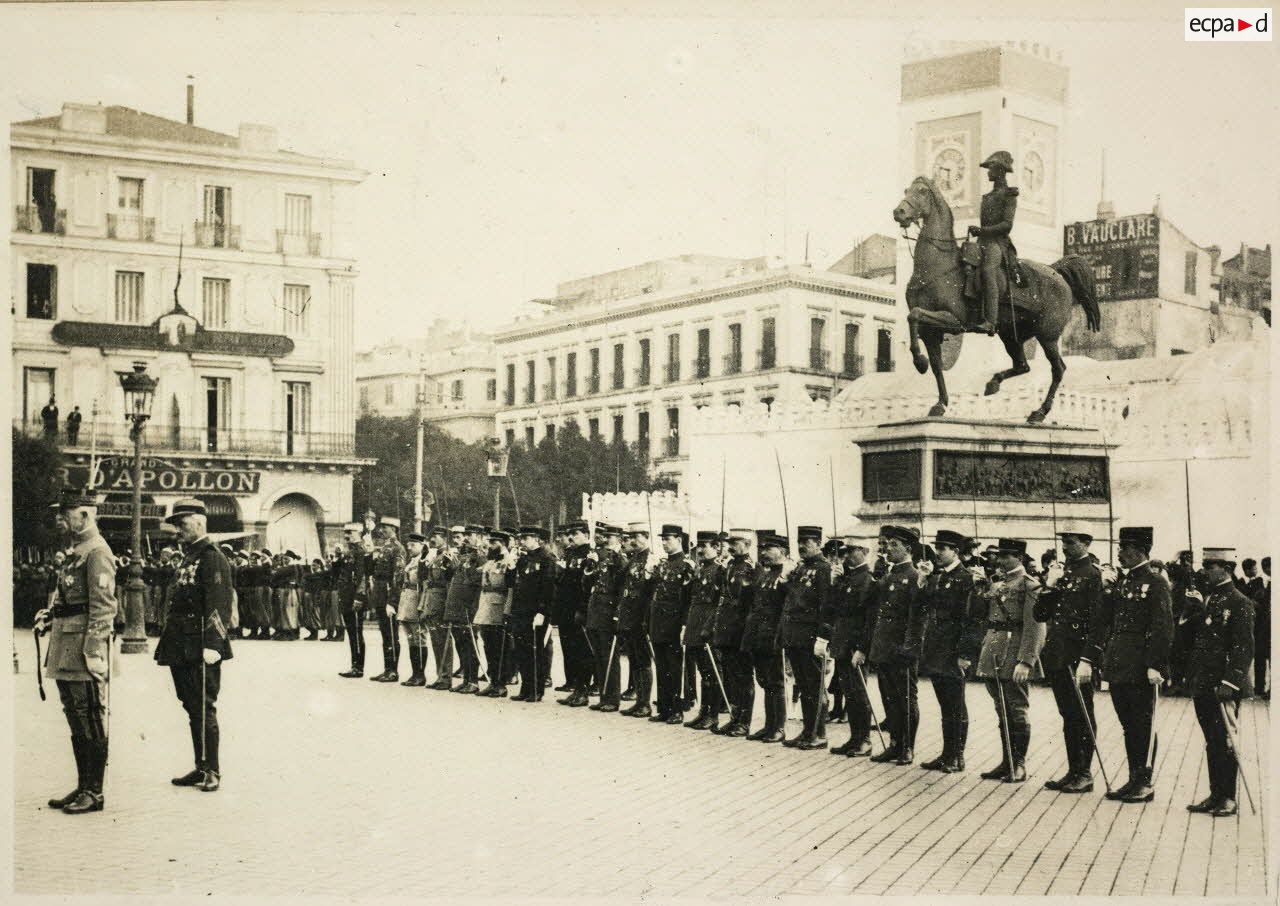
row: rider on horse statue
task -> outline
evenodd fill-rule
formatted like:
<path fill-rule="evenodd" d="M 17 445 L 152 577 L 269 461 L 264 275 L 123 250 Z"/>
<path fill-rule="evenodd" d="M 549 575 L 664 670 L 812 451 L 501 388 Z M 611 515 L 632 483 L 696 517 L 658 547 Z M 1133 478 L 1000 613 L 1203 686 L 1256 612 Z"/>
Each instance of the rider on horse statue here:
<path fill-rule="evenodd" d="M 993 184 L 992 191 L 982 197 L 980 212 L 980 225 L 969 226 L 968 235 L 976 238 L 980 257 L 982 319 L 972 330 L 990 335 L 995 333 L 998 321 L 998 301 L 1007 288 L 1022 284 L 1016 249 L 1010 238 L 1016 212 L 1018 189 L 1007 185 L 1007 174 L 1013 170 L 1013 159 L 1009 152 L 1001 150 L 991 154 L 980 166 L 987 169 L 989 179 Z"/>

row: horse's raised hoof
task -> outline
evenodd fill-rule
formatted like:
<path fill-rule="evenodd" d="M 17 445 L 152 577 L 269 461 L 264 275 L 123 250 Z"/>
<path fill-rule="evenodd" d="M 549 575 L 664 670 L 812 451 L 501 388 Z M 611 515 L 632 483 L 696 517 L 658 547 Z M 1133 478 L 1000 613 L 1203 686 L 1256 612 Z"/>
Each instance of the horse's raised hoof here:
<path fill-rule="evenodd" d="M 1001 384 L 999 380 L 991 379 L 986 385 L 984 391 L 984 395 L 988 396 L 993 395 L 999 391 Z"/>
<path fill-rule="evenodd" d="M 945 416 L 946 406 L 941 403 L 937 403 L 929 410 L 928 417 L 932 418 Z"/>
<path fill-rule="evenodd" d="M 922 354 L 916 353 L 913 356 L 913 364 L 918 373 L 922 375 L 927 373 L 929 369 L 929 362 L 926 356 Z"/>
<path fill-rule="evenodd" d="M 1028 424 L 1040 424 L 1046 419 L 1046 413 L 1038 409 L 1029 414 L 1026 420 Z"/>

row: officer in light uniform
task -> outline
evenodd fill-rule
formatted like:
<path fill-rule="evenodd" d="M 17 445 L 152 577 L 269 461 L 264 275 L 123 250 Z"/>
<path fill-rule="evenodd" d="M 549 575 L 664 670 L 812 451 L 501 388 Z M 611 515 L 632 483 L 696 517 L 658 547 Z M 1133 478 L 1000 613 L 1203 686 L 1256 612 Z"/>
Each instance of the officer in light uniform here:
<path fill-rule="evenodd" d="M 408 649 L 411 666 L 411 676 L 400 684 L 407 687 L 426 686 L 425 673 L 424 633 L 421 624 L 419 603 L 421 575 L 421 558 L 425 537 L 416 531 L 406 534 L 406 561 L 399 580 L 400 590 L 396 618 L 405 634 L 405 644 Z"/>
<path fill-rule="evenodd" d="M 78 775 L 76 790 L 47 804 L 73 815 L 104 809 L 103 782 L 108 752 L 106 712 L 112 627 L 117 608 L 115 593 L 115 563 L 110 548 L 98 532 L 95 519 L 97 505 L 96 498 L 67 489 L 57 505 L 59 526 L 73 537 L 74 548 L 61 567 L 52 609 L 42 609 L 34 618 L 37 633 L 52 633 L 44 667 L 55 680 L 69 728 Z"/>

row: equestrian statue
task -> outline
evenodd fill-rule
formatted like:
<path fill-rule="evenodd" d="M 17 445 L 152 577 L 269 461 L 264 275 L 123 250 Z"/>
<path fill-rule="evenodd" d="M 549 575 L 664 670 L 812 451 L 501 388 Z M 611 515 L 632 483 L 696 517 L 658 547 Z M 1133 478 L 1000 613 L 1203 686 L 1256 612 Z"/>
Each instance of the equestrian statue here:
<path fill-rule="evenodd" d="M 1007 185 L 1007 175 L 1014 168 L 1011 154 L 997 150 L 981 164 L 994 187 L 982 199 L 979 224 L 969 228 L 969 240 L 959 245 L 953 234 L 952 210 L 934 181 L 922 175 L 913 180 L 892 215 L 904 232 L 914 223 L 920 224 L 913 255 L 913 272 L 906 289 L 910 343 L 914 366 L 921 375 L 932 369 L 940 397 L 929 413 L 930 417 L 944 416 L 949 400 L 944 375 L 943 342 L 954 334 L 955 354 L 965 331 L 999 335 L 1011 359 L 1012 367 L 994 374 L 985 387 L 986 396 L 996 393 L 1004 380 L 1029 372 L 1023 345 L 1028 338 L 1036 338 L 1051 365 L 1052 381 L 1042 405 L 1028 416 L 1028 423 L 1042 423 L 1051 408 L 1066 367 L 1057 344 L 1076 303 L 1083 308 L 1089 329 L 1098 331 L 1101 323 L 1092 268 L 1080 255 L 1069 255 L 1048 266 L 1034 262 L 1019 262 L 1010 236 L 1016 211 L 1018 188 Z"/>

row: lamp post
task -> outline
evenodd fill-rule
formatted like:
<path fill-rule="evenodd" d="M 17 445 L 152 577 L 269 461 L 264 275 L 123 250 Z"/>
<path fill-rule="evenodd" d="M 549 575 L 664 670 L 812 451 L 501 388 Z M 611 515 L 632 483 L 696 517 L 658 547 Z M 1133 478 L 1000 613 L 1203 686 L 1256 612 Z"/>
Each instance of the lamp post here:
<path fill-rule="evenodd" d="M 126 625 L 121 647 L 122 653 L 138 653 L 147 651 L 144 606 L 145 585 L 142 578 L 141 553 L 143 549 L 141 528 L 142 436 L 145 423 L 150 416 L 157 380 L 146 373 L 146 363 L 133 362 L 133 372 L 121 374 L 119 378 L 124 395 L 126 421 L 131 423 L 130 437 L 133 442 L 132 495 L 132 554 L 125 591 Z"/>

